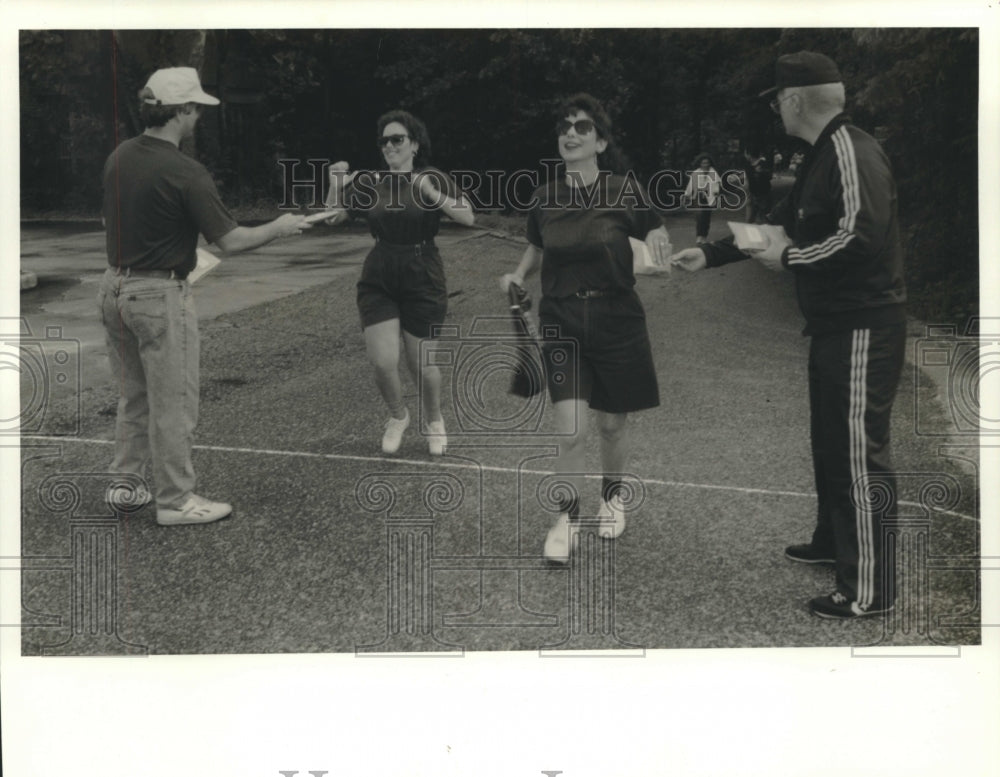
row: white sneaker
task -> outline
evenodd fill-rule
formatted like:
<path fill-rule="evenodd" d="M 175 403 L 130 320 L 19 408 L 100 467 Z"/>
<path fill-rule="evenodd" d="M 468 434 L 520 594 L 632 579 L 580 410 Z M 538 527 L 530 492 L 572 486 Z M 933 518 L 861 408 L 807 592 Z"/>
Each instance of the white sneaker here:
<path fill-rule="evenodd" d="M 225 518 L 231 514 L 233 508 L 230 504 L 212 501 L 192 493 L 181 507 L 174 509 L 157 507 L 157 523 L 161 525 L 181 525 L 210 523 Z"/>
<path fill-rule="evenodd" d="M 445 426 L 443 420 L 430 423 L 426 426 L 425 433 L 427 437 L 430 454 L 434 456 L 440 456 L 444 454 L 447 444 L 447 440 Z"/>
<path fill-rule="evenodd" d="M 134 486 L 124 483 L 118 483 L 110 486 L 106 495 L 106 502 L 115 512 L 130 513 L 136 512 L 153 501 L 153 497 L 145 485 L 139 484 Z"/>
<path fill-rule="evenodd" d="M 382 440 L 382 449 L 384 453 L 395 453 L 399 450 L 402 440 L 403 433 L 410 424 L 410 417 L 407 409 L 404 418 L 398 419 L 391 417 L 385 422 L 385 429 Z"/>
<path fill-rule="evenodd" d="M 616 495 L 609 501 L 602 500 L 597 516 L 599 520 L 598 532 L 599 536 L 610 539 L 614 539 L 622 535 L 625 529 L 625 510 L 621 499 Z"/>
<path fill-rule="evenodd" d="M 546 538 L 543 551 L 544 557 L 550 561 L 560 563 L 568 563 L 572 547 L 578 543 L 579 527 L 569 520 L 569 513 L 560 513 L 555 523 L 549 531 Z"/>

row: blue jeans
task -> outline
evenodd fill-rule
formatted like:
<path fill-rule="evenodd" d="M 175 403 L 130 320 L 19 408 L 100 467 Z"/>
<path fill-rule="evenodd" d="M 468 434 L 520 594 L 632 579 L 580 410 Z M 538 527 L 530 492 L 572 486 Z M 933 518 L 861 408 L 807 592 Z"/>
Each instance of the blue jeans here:
<path fill-rule="evenodd" d="M 99 305 L 105 330 L 112 378 L 120 387 L 115 434 L 115 453 L 111 468 L 113 473 L 128 473 L 143 477 L 147 463 L 151 463 L 157 507 L 179 506 L 194 489 L 195 477 L 191 456 L 199 402 L 199 339 L 196 313 L 190 285 L 186 280 L 129 276 L 108 268 L 102 280 L 99 293 Z"/>

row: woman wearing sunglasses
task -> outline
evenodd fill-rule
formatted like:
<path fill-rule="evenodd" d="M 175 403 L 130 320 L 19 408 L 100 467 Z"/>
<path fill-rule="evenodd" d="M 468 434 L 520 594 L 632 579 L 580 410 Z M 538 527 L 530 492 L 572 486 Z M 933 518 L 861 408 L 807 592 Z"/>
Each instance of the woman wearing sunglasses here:
<path fill-rule="evenodd" d="M 597 99 L 582 93 L 566 100 L 559 108 L 556 136 L 564 168 L 554 180 L 536 190 L 526 229 L 529 244 L 516 271 L 499 279 L 505 291 L 511 282 L 523 286 L 524 279 L 540 267 L 542 295 L 539 310 L 547 385 L 559 438 L 558 473 L 582 473 L 588 408 L 595 410 L 603 478 L 598 518 L 600 535 L 613 539 L 624 531 L 627 496 L 622 480 L 628 457 L 627 415 L 659 404 L 658 386 L 642 305 L 634 289 L 633 258 L 629 237 L 645 240 L 657 264 L 668 270 L 669 238 L 658 213 L 648 206 L 649 198 L 634 179 L 609 173 L 610 157 L 614 155 L 609 117 Z M 577 486 L 573 495 L 560 501 L 560 513 L 545 540 L 544 554 L 549 560 L 566 563 L 574 542 L 579 506 Z"/>
<path fill-rule="evenodd" d="M 347 218 L 348 213 L 366 218 L 376 243 L 365 260 L 357 289 L 357 299 L 368 357 L 374 368 L 375 382 L 389 412 L 382 439 L 383 452 L 396 453 L 411 417 L 403 399 L 399 366 L 400 336 L 410 372 L 420 383 L 425 434 L 431 455 L 443 455 L 446 445 L 446 431 L 440 408 L 441 376 L 437 366 L 420 365 L 420 341 L 432 335 L 432 327 L 443 323 L 447 309 L 447 294 L 442 262 L 434 240 L 443 213 L 465 226 L 473 225 L 473 208 L 449 176 L 427 165 L 431 144 L 425 125 L 408 112 L 396 110 L 379 117 L 377 145 L 389 169 L 386 173 L 352 175 L 346 162 L 332 164 L 327 206 L 341 211 L 326 223 L 336 223 Z"/>

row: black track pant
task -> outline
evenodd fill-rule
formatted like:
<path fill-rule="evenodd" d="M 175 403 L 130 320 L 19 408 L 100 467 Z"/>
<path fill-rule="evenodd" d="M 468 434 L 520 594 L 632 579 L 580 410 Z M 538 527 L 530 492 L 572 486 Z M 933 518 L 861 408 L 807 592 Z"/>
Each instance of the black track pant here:
<path fill-rule="evenodd" d="M 712 209 L 704 207 L 696 212 L 696 237 L 707 237 L 709 232 L 712 215 Z"/>
<path fill-rule="evenodd" d="M 895 484 L 890 457 L 890 415 L 904 360 L 906 337 L 905 324 L 876 329 L 858 329 L 812 337 L 810 348 L 809 377 L 812 446 L 818 502 L 817 524 L 812 541 L 817 550 L 833 552 L 836 562 L 837 589 L 862 609 L 894 601 L 894 566 L 891 559 L 883 558 L 882 517 L 895 502 Z"/>

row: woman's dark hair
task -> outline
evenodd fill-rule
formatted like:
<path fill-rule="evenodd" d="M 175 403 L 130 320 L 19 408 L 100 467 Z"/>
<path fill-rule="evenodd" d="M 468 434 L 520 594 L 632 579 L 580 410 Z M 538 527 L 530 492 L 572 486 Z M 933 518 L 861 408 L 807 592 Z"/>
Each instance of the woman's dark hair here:
<path fill-rule="evenodd" d="M 557 107 L 555 117 L 557 122 L 577 112 L 585 112 L 594 123 L 598 136 L 607 142 L 605 150 L 598 155 L 598 163 L 600 168 L 615 173 L 624 173 L 628 167 L 628 162 L 615 143 L 612 133 L 612 122 L 608 113 L 597 99 L 586 93 L 578 93 L 562 100 Z"/>
<path fill-rule="evenodd" d="M 714 162 L 710 154 L 704 152 L 699 154 L 695 157 L 691 167 L 694 168 L 700 167 L 702 160 L 708 160 L 710 166 L 714 168 Z"/>
<path fill-rule="evenodd" d="M 419 144 L 418 158 L 415 160 L 414 167 L 428 167 L 431 154 L 431 143 L 427 129 L 422 121 L 407 111 L 401 110 L 393 110 L 381 115 L 377 121 L 377 132 L 380 136 L 388 124 L 395 122 L 404 125 L 411 140 Z"/>
<path fill-rule="evenodd" d="M 145 128 L 157 128 L 162 127 L 180 112 L 189 112 L 189 106 L 194 106 L 193 102 L 180 105 L 168 105 L 152 104 L 145 101 L 149 99 L 155 99 L 154 93 L 147 87 L 143 87 L 139 93 L 140 104 L 139 109 L 140 118 Z"/>

